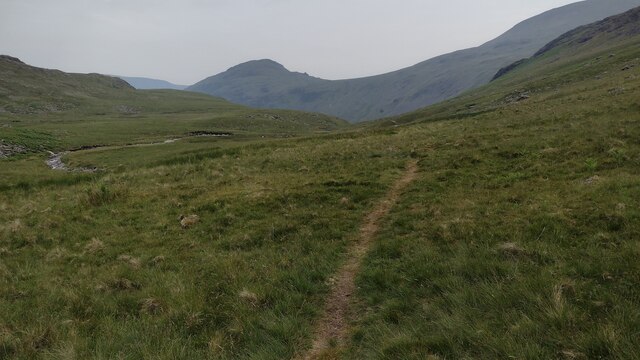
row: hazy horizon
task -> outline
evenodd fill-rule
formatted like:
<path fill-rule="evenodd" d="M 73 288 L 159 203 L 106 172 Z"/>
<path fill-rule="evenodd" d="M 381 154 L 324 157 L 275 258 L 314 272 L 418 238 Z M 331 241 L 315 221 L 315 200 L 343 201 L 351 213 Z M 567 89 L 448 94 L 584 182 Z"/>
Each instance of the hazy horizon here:
<path fill-rule="evenodd" d="M 149 0 L 95 0 L 89 4 L 82 0 L 4 0 L 0 5 L 0 53 L 17 57 L 31 65 L 80 73 L 94 72 L 124 76 L 156 78 L 184 85 L 189 85 L 243 62 L 267 58 L 277 61 L 289 69 L 328 79 L 354 78 L 384 73 L 406 67 L 442 54 L 479 45 L 500 35 L 521 21 L 553 8 L 576 2 L 572 0 L 541 0 L 534 3 L 528 1 L 498 0 L 480 2 L 465 0 L 438 1 L 428 0 L 404 0 L 392 3 L 378 0 L 332 0 L 311 4 L 289 0 L 200 0 L 168 1 L 162 4 Z"/>

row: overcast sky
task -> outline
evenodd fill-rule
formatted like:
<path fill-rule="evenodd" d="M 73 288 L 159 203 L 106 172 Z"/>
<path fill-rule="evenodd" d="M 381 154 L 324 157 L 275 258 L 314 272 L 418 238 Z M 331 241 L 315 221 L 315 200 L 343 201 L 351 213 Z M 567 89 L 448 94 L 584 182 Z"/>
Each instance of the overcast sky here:
<path fill-rule="evenodd" d="M 288 69 L 330 79 L 350 78 L 378 74 L 399 69 L 441 54 L 482 44 L 506 31 L 518 22 L 552 8 L 572 3 L 577 0 L 271 0 L 0 0 L 0 53 L 15 56 L 32 65 L 72 72 L 88 72 L 157 78 L 188 85 L 242 62 L 255 59 L 269 58 L 284 64 Z"/>

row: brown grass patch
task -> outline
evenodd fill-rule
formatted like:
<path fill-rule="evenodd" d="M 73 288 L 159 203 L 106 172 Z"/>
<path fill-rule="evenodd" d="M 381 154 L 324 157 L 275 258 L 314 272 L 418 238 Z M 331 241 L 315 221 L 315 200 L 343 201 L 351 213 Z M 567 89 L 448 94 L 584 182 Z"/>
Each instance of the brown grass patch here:
<path fill-rule="evenodd" d="M 129 255 L 119 255 L 117 259 L 120 261 L 124 262 L 131 266 L 131 267 L 136 269 L 140 268 L 141 264 L 140 258 L 136 258 Z"/>
<path fill-rule="evenodd" d="M 498 246 L 498 251 L 504 256 L 512 258 L 520 258 L 528 256 L 529 252 L 517 244 L 512 242 L 508 242 L 502 244 Z"/>
<path fill-rule="evenodd" d="M 0 263 L 0 278 L 4 277 L 8 277 L 11 276 L 11 273 L 9 269 L 2 263 Z"/>
<path fill-rule="evenodd" d="M 22 223 L 20 219 L 16 219 L 11 222 L 10 222 L 8 226 L 9 230 L 13 233 L 15 233 L 21 230 L 22 228 Z"/>
<path fill-rule="evenodd" d="M 185 326 L 189 329 L 193 329 L 198 327 L 202 324 L 203 324 L 204 320 L 202 316 L 202 313 L 198 312 L 189 315 L 185 320 Z"/>
<path fill-rule="evenodd" d="M 259 304 L 259 299 L 257 295 L 258 294 L 256 294 L 245 289 L 244 289 L 238 295 L 240 299 L 251 304 L 251 305 L 256 306 Z"/>
<path fill-rule="evenodd" d="M 141 285 L 128 279 L 124 278 L 121 278 L 114 281 L 112 281 L 109 285 L 109 287 L 114 290 L 124 291 L 137 290 L 141 289 Z"/>
<path fill-rule="evenodd" d="M 597 175 L 593 176 L 584 180 L 584 183 L 587 185 L 589 185 L 597 183 L 601 181 L 601 177 Z"/>
<path fill-rule="evenodd" d="M 90 254 L 94 254 L 98 252 L 102 251 L 106 248 L 105 247 L 104 243 L 100 240 L 96 238 L 92 238 L 85 246 L 85 251 Z"/>
<path fill-rule="evenodd" d="M 65 258 L 69 255 L 69 253 L 65 248 L 57 247 L 48 252 L 47 256 L 46 254 L 46 258 L 48 261 L 52 261 L 59 260 Z"/>
<path fill-rule="evenodd" d="M 580 352 L 573 350 L 564 350 L 560 352 L 560 354 L 563 359 L 574 360 L 587 359 L 586 355 Z"/>
<path fill-rule="evenodd" d="M 47 348 L 51 346 L 54 342 L 54 334 L 52 330 L 48 327 L 42 329 L 34 329 L 26 333 L 23 338 L 23 343 L 30 351 L 34 352 L 38 352 Z"/>
<path fill-rule="evenodd" d="M 166 260 L 165 256 L 160 255 L 155 257 L 151 260 L 151 264 L 153 265 L 157 265 L 164 262 Z"/>
<path fill-rule="evenodd" d="M 163 311 L 165 307 L 161 301 L 157 299 L 153 298 L 148 298 L 141 301 L 141 312 L 145 314 L 153 315 L 157 315 Z"/>
<path fill-rule="evenodd" d="M 217 331 L 211 338 L 208 343 L 208 347 L 210 352 L 215 355 L 217 355 L 221 354 L 224 350 L 224 346 L 227 342 L 227 339 L 221 331 Z"/>

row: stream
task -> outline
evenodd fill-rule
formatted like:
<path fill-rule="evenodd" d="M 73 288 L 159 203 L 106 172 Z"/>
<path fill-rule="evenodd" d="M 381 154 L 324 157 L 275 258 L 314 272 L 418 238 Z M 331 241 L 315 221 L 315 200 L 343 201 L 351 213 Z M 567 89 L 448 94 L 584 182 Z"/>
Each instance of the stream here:
<path fill-rule="evenodd" d="M 84 172 L 91 173 L 100 170 L 96 167 L 86 168 L 81 167 L 77 168 L 70 168 L 63 162 L 62 157 L 70 153 L 95 149 L 100 149 L 111 148 L 116 149 L 159 145 L 170 144 L 186 138 L 199 137 L 229 137 L 233 134 L 224 132 L 216 132 L 198 131 L 189 133 L 189 135 L 178 138 L 173 138 L 158 142 L 149 143 L 133 144 L 118 146 L 101 145 L 87 146 L 82 146 L 82 147 L 66 151 L 56 153 L 49 151 L 50 156 L 45 162 L 50 169 L 55 170 L 71 172 Z"/>

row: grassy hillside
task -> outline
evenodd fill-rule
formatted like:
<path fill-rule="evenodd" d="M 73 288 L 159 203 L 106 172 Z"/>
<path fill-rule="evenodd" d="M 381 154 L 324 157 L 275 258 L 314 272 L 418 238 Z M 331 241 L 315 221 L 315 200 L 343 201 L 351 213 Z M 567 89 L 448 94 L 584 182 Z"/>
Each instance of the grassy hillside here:
<path fill-rule="evenodd" d="M 378 124 L 410 132 L 415 144 L 422 143 L 424 175 L 391 216 L 377 246 L 371 252 L 360 280 L 359 319 L 354 322 L 352 345 L 341 353 L 347 358 L 487 358 L 632 359 L 637 356 L 640 319 L 637 285 L 640 280 L 638 229 L 640 187 L 637 174 L 640 163 L 639 131 L 640 39 L 632 30 L 638 27 L 637 10 L 563 36 L 535 58 L 489 86 L 438 106 Z M 584 33 L 595 34 L 584 42 Z M 397 127 L 409 121 L 414 125 Z"/>
<path fill-rule="evenodd" d="M 376 207 L 402 175 L 408 162 L 418 161 L 417 179 L 400 194 L 397 205 L 383 219 L 356 277 L 357 291 L 352 301 L 348 342 L 329 349 L 325 358 L 362 359 L 635 359 L 640 351 L 640 262 L 640 175 L 640 50 L 638 34 L 614 38 L 602 33 L 584 42 L 566 41 L 483 88 L 437 106 L 347 132 L 290 139 L 223 139 L 197 138 L 165 145 L 97 149 L 69 154 L 65 160 L 73 166 L 95 166 L 104 170 L 93 174 L 51 172 L 39 158 L 22 157 L 0 162 L 0 357 L 22 359 L 98 358 L 211 359 L 288 359 L 305 352 L 313 342 L 315 324 L 336 281 L 334 277 Z"/>
<path fill-rule="evenodd" d="M 600 91 L 606 90 L 607 95 L 602 103 L 607 104 L 618 95 L 636 90 L 624 88 L 624 83 L 633 82 L 639 61 L 635 49 L 638 45 L 638 27 L 640 8 L 636 8 L 617 16 L 611 17 L 587 26 L 580 27 L 563 35 L 546 45 L 533 56 L 520 62 L 511 71 L 504 74 L 490 84 L 462 95 L 457 98 L 408 114 L 362 125 L 385 128 L 426 120 L 461 119 L 484 114 L 489 114 L 534 103 L 543 105 L 547 100 L 567 95 L 571 92 L 578 99 L 581 92 Z"/>
<path fill-rule="evenodd" d="M 290 72 L 281 65 L 269 60 L 254 61 L 239 65 L 225 72 L 203 80 L 188 89 L 219 96 L 234 102 L 256 107 L 296 109 L 330 114 L 354 122 L 376 119 L 406 113 L 456 96 L 465 91 L 488 83 L 499 69 L 523 58 L 530 57 L 544 45 L 570 29 L 640 6 L 640 0 L 587 0 L 549 11 L 522 22 L 501 36 L 478 47 L 459 51 L 434 58 L 395 72 L 365 78 L 334 81 L 319 79 L 305 74 Z M 442 36 L 447 36 L 444 29 Z"/>
<path fill-rule="evenodd" d="M 2 56 L 0 60 L 0 143 L 23 146 L 31 150 L 54 150 L 84 146 L 161 141 L 166 139 L 185 136 L 191 132 L 200 131 L 227 131 L 238 135 L 287 136 L 294 134 L 330 131 L 346 125 L 344 121 L 324 115 L 288 111 L 251 109 L 203 94 L 167 90 L 137 91 L 121 79 L 95 74 L 70 74 L 55 70 L 42 69 L 29 66 L 14 58 Z"/>

